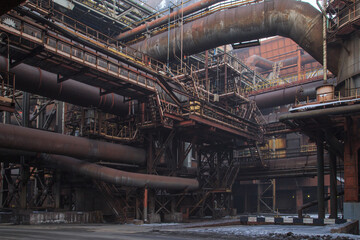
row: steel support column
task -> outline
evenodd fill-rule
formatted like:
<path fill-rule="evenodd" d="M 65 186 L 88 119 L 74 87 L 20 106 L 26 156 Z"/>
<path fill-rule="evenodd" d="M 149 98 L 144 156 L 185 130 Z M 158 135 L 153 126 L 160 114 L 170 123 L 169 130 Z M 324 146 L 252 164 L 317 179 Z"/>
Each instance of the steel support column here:
<path fill-rule="evenodd" d="M 57 101 L 56 118 L 56 129 L 58 133 L 63 133 L 64 131 L 64 102 L 58 101 Z"/>
<path fill-rule="evenodd" d="M 143 211 L 143 219 L 144 223 L 148 221 L 147 217 L 148 213 L 147 209 L 148 205 L 148 189 L 146 188 L 145 187 L 144 192 Z"/>
<path fill-rule="evenodd" d="M 23 210 L 27 208 L 27 182 L 30 172 L 29 166 L 27 166 L 27 160 L 25 156 L 21 156 L 21 166 L 20 170 L 21 178 L 21 182 L 19 186 L 20 202 L 20 206 Z M 30 93 L 24 92 L 23 91 L 22 102 L 22 126 L 25 127 L 29 127 L 30 106 Z"/>
<path fill-rule="evenodd" d="M 297 188 L 299 189 L 296 189 L 296 209 L 299 210 L 303 205 L 303 190 L 301 188 Z"/>
<path fill-rule="evenodd" d="M 337 218 L 337 180 L 336 176 L 337 176 L 336 156 L 335 154 L 330 152 L 330 159 L 329 163 L 330 167 L 330 218 Z"/>
<path fill-rule="evenodd" d="M 323 141 L 319 135 L 317 138 L 317 182 L 318 184 L 317 189 L 318 209 L 318 218 L 320 219 L 324 219 L 325 215 L 324 195 L 324 154 Z"/>
<path fill-rule="evenodd" d="M 59 209 L 60 207 L 60 203 L 61 187 L 61 172 L 60 170 L 56 170 L 55 173 L 55 180 L 56 178 L 54 185 L 54 189 L 55 205 L 55 209 Z"/>

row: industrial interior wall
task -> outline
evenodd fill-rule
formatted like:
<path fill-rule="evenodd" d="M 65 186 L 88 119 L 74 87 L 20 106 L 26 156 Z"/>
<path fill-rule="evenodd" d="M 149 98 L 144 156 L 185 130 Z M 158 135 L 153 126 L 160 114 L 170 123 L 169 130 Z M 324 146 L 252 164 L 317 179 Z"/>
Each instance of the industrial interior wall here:
<path fill-rule="evenodd" d="M 346 79 L 351 79 L 350 81 L 349 88 L 360 88 L 360 80 L 358 75 L 360 74 L 360 58 L 359 54 L 360 50 L 360 42 L 359 37 L 355 36 L 351 36 L 353 37 L 347 38 L 342 40 L 344 47 L 340 55 L 339 59 L 340 59 L 339 63 L 338 84 L 343 84 Z"/>

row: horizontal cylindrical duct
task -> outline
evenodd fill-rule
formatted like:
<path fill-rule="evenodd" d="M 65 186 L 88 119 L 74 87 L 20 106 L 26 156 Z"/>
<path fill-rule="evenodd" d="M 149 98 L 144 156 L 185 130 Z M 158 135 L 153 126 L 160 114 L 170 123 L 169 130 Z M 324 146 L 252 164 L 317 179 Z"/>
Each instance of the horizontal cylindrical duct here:
<path fill-rule="evenodd" d="M 272 61 L 257 55 L 252 55 L 246 60 L 246 64 L 250 66 L 253 66 L 261 68 L 265 70 L 270 70 L 274 67 L 275 62 Z M 294 57 L 283 60 L 276 62 L 278 64 L 282 63 L 281 64 L 283 68 L 297 64 L 298 59 L 297 55 L 296 57 Z M 315 60 L 308 54 L 306 54 L 301 56 L 301 65 L 305 65 L 305 64 L 313 62 Z"/>
<path fill-rule="evenodd" d="M 335 115 L 342 115 L 347 114 L 356 113 L 360 112 L 360 104 L 355 104 L 357 105 L 349 105 L 345 106 L 335 107 L 324 109 L 313 110 L 302 112 L 288 113 L 283 115 L 279 117 L 279 121 L 283 121 L 300 119 L 311 118 L 315 118 L 324 116 Z"/>
<path fill-rule="evenodd" d="M 222 0 L 203 0 L 198 2 L 197 2 L 173 12 L 171 14 L 167 15 L 164 16 L 152 21 L 139 26 L 126 32 L 119 34 L 116 38 L 116 39 L 121 40 L 125 40 L 152 29 L 153 29 L 167 23 L 169 20 L 172 21 L 177 17 L 181 17 L 181 15 L 185 16 L 198 11 L 219 2 L 224 1 Z"/>
<path fill-rule="evenodd" d="M 6 124 L 0 124 L 0 147 L 2 148 L 15 149 L 27 151 L 65 155 L 85 159 L 104 160 L 104 161 L 143 165 L 146 161 L 146 152 L 142 149 L 119 144 L 115 144 L 66 135 L 50 132 Z"/>
<path fill-rule="evenodd" d="M 255 4 L 247 5 L 216 12 L 208 16 L 195 20 L 183 25 L 183 46 L 181 43 L 180 27 L 171 30 L 169 40 L 170 47 L 168 50 L 168 32 L 164 32 L 149 38 L 132 46 L 159 60 L 165 60 L 169 51 L 170 56 L 174 58 L 174 53 L 178 56 L 180 56 L 182 45 L 184 54 L 189 55 L 217 47 L 222 45 L 252 40 L 279 35 L 293 40 L 318 61 L 322 62 L 323 55 L 322 40 L 322 14 L 316 9 L 308 3 L 292 0 L 268 0 Z M 328 68 L 332 73 L 337 74 L 338 70 L 339 54 L 339 48 L 333 47 L 328 49 Z"/>
<path fill-rule="evenodd" d="M 47 163 L 49 163 L 57 167 L 98 180 L 117 185 L 136 187 L 143 187 L 163 189 L 174 190 L 187 190 L 191 191 L 196 190 L 199 186 L 199 182 L 195 179 L 184 178 L 153 175 L 144 174 L 128 172 L 102 166 L 95 164 L 82 161 L 74 158 L 63 156 L 42 154 L 42 159 Z"/>
<path fill-rule="evenodd" d="M 99 88 L 95 87 L 70 79 L 61 83 L 57 83 L 57 75 L 25 64 L 20 64 L 9 71 L 15 75 L 15 87 L 16 89 L 58 100 L 85 107 L 96 107 L 103 111 L 117 115 L 123 115 L 127 113 L 129 105 L 124 103 L 124 97 L 116 94 L 108 94 L 101 96 Z M 7 67 L 7 59 L 3 57 L 0 57 L 0 71 L 6 71 Z"/>
<path fill-rule="evenodd" d="M 259 108 L 267 108 L 289 104 L 294 103 L 296 98 L 300 101 L 304 101 L 308 97 L 312 99 L 316 98 L 316 88 L 323 85 L 323 79 L 315 82 L 306 83 L 299 85 L 285 88 L 278 90 L 271 91 L 250 96 L 249 99 L 254 100 Z"/>

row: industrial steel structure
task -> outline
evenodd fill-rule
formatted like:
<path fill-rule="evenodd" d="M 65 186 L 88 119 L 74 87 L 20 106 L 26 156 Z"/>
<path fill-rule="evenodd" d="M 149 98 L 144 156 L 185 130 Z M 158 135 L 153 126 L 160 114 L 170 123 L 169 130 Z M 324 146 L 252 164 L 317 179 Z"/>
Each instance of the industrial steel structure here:
<path fill-rule="evenodd" d="M 249 180 L 257 181 L 257 211 L 278 212 L 276 186 L 281 186 L 281 178 L 317 177 L 317 201 L 319 218 L 324 218 L 325 210 L 324 175 L 330 174 L 328 183 L 331 216 L 337 218 L 337 196 L 341 187 L 337 179 L 344 179 L 344 213 L 346 218 L 357 218 L 350 208 L 359 210 L 358 125 L 359 104 L 358 91 L 359 62 L 358 47 L 359 1 L 330 1 L 319 11 L 307 3 L 295 0 L 237 1 L 206 0 L 172 7 L 158 13 L 148 5 L 129 0 L 112 1 L 108 0 L 29 0 L 3 3 L 0 19 L 0 75 L 1 85 L 0 108 L 2 119 L 0 126 L 0 207 L 5 210 L 22 209 L 24 213 L 34 210 L 79 211 L 93 212 L 99 220 L 97 211 L 101 211 L 105 220 L 123 222 L 141 218 L 144 222 L 180 221 L 184 218 L 209 216 L 218 217 L 236 213 L 237 201 L 244 201 L 244 210 L 248 209 L 249 195 L 236 192 L 252 188 Z M 303 205 L 303 191 L 296 188 L 296 207 L 300 213 L 310 205 Z M 264 40 L 260 38 L 283 36 Z"/>

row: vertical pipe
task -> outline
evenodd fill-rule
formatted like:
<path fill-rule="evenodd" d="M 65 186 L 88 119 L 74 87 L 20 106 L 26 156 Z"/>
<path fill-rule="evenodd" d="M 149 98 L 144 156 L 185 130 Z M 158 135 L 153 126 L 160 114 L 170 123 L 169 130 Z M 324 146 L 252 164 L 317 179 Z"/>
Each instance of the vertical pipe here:
<path fill-rule="evenodd" d="M 145 103 L 141 103 L 141 123 L 144 124 L 145 122 Z"/>
<path fill-rule="evenodd" d="M 297 217 L 302 218 L 302 211 L 299 211 L 299 208 L 300 210 L 303 204 L 303 192 L 301 188 L 297 188 L 299 189 L 296 189 L 296 208 L 299 214 L 299 216 Z"/>
<path fill-rule="evenodd" d="M 154 168 L 153 163 L 153 136 L 150 134 L 148 138 L 149 138 L 148 143 L 147 160 L 146 162 L 147 166 L 147 173 L 152 173 Z"/>
<path fill-rule="evenodd" d="M 326 16 L 327 0 L 323 0 L 323 8 L 324 12 L 323 17 L 323 68 L 324 84 L 327 84 L 327 20 Z"/>
<path fill-rule="evenodd" d="M 205 52 L 205 82 L 206 86 L 205 86 L 207 91 L 209 91 L 208 80 L 208 55 L 209 51 L 207 49 Z"/>
<path fill-rule="evenodd" d="M 317 189 L 318 209 L 318 218 L 320 219 L 324 219 L 325 215 L 324 195 L 324 155 L 323 142 L 320 136 L 318 136 L 317 139 L 317 182 L 318 184 Z"/>
<path fill-rule="evenodd" d="M 261 201 L 260 203 L 261 197 L 261 182 L 262 181 L 258 180 L 258 184 L 257 193 L 258 191 L 257 196 L 257 213 L 260 213 L 261 209 Z"/>
<path fill-rule="evenodd" d="M 140 207 L 140 202 L 138 198 L 136 198 L 135 201 L 135 218 L 139 220 L 141 219 L 140 216 L 139 205 Z"/>
<path fill-rule="evenodd" d="M 276 212 L 276 179 L 274 179 L 272 180 L 273 186 L 273 211 Z"/>
<path fill-rule="evenodd" d="M 299 46 L 298 51 L 297 66 L 298 70 L 297 68 L 298 72 L 298 79 L 296 80 L 300 81 L 301 79 L 300 80 L 301 76 L 301 71 L 302 63 L 301 54 L 301 50 Z"/>
<path fill-rule="evenodd" d="M 60 199 L 61 191 L 60 186 L 61 188 L 60 184 L 61 180 L 61 172 L 60 170 L 56 170 L 55 173 L 56 180 L 54 184 L 55 201 L 55 209 L 59 209 L 60 207 Z"/>
<path fill-rule="evenodd" d="M 183 32 L 184 34 L 183 26 L 184 22 L 183 19 L 184 15 L 183 0 L 181 2 L 181 37 L 180 35 L 181 40 L 180 38 L 181 44 L 180 42 L 181 46 L 180 45 L 181 49 L 181 55 L 180 53 L 181 61 L 181 68 L 183 68 Z"/>
<path fill-rule="evenodd" d="M 23 92 L 22 103 L 22 126 L 24 127 L 28 127 L 29 125 L 30 106 L 30 94 L 27 92 Z"/>
<path fill-rule="evenodd" d="M 336 156 L 334 153 L 330 152 L 330 195 L 330 218 L 337 218 L 337 181 L 336 174 L 337 176 L 336 161 Z"/>
<path fill-rule="evenodd" d="M 246 185 L 243 187 L 245 188 L 244 203 L 244 213 L 248 213 L 248 186 Z"/>
<path fill-rule="evenodd" d="M 227 63 L 226 65 L 227 60 L 226 49 L 226 45 L 224 45 L 224 93 L 227 93 L 228 88 L 227 83 Z"/>
<path fill-rule="evenodd" d="M 64 102 L 59 101 L 55 102 L 57 103 L 56 114 L 56 125 L 57 129 L 56 129 L 58 133 L 63 133 L 63 117 L 64 111 L 63 106 L 64 108 Z"/>
<path fill-rule="evenodd" d="M 149 214 L 152 215 L 156 214 L 155 213 L 155 199 L 156 195 L 155 194 L 155 190 L 149 190 L 148 195 L 149 207 L 148 205 L 149 210 Z"/>
<path fill-rule="evenodd" d="M 27 160 L 25 156 L 21 156 L 21 160 L 20 161 L 21 165 L 20 170 L 21 180 L 21 184 L 19 185 L 20 189 L 19 188 L 20 194 L 20 206 L 23 210 L 27 208 L 27 182 L 30 169 L 29 168 L 26 164 L 26 160 Z M 27 92 L 23 92 L 22 101 L 22 125 L 23 127 L 27 127 L 29 126 L 30 106 L 30 94 Z"/>
<path fill-rule="evenodd" d="M 144 195 L 143 210 L 143 218 L 144 222 L 147 222 L 147 208 L 148 204 L 147 206 L 148 198 L 148 190 L 146 187 L 144 190 Z"/>
<path fill-rule="evenodd" d="M 167 67 L 169 67 L 170 55 L 170 29 L 171 31 L 170 18 L 171 11 L 170 2 L 169 4 L 169 8 L 168 23 L 168 34 L 167 39 L 168 37 L 167 42 Z M 182 72 L 182 69 L 181 70 Z"/>

